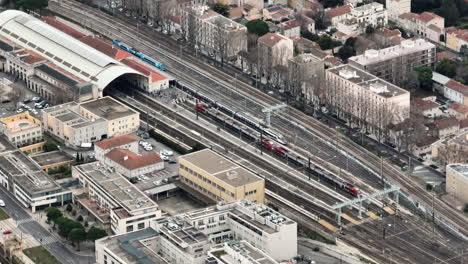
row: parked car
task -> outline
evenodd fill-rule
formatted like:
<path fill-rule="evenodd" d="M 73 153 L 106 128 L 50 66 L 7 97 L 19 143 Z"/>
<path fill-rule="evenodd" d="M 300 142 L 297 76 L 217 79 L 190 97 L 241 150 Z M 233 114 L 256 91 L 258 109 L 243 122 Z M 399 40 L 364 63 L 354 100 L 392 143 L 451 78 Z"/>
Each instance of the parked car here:
<path fill-rule="evenodd" d="M 0 207 L 4 207 L 5 206 L 5 202 L 4 201 L 0 199 Z"/>
<path fill-rule="evenodd" d="M 24 110 L 22 108 L 18 108 L 20 109 L 17 109 L 16 113 L 18 113 L 18 114 L 23 112 Z"/>
<path fill-rule="evenodd" d="M 33 97 L 31 100 L 36 103 L 42 100 L 42 98 L 38 97 Z"/>
<path fill-rule="evenodd" d="M 4 236 L 5 235 L 10 234 L 13 232 L 10 230 L 7 230 L 3 231 Z"/>
<path fill-rule="evenodd" d="M 29 99 L 24 99 L 23 102 L 24 103 L 26 104 L 31 102 L 31 100 Z"/>
<path fill-rule="evenodd" d="M 160 151 L 160 155 L 168 156 L 172 156 L 174 155 L 173 151 L 169 151 L 169 150 L 164 149 Z"/>
<path fill-rule="evenodd" d="M 168 163 L 171 164 L 176 164 L 177 162 L 177 160 L 173 158 L 169 159 Z"/>
<path fill-rule="evenodd" d="M 10 100 L 2 100 L 1 103 L 9 103 L 12 101 Z"/>
<path fill-rule="evenodd" d="M 169 157 L 164 155 L 160 155 L 161 159 L 164 161 L 168 161 L 171 159 Z"/>

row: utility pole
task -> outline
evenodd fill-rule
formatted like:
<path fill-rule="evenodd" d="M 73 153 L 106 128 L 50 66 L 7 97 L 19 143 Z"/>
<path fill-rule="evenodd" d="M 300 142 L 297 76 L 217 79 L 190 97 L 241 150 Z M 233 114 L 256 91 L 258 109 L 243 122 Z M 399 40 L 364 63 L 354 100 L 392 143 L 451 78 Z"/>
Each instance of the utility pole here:
<path fill-rule="evenodd" d="M 260 145 L 261 155 L 263 155 L 263 133 L 261 129 L 260 131 Z"/>

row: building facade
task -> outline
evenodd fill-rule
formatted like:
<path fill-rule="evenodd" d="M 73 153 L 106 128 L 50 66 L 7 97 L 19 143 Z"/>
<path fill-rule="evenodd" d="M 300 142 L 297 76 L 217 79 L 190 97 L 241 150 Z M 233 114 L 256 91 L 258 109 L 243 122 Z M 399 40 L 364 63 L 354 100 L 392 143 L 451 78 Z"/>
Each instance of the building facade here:
<path fill-rule="evenodd" d="M 199 151 L 184 155 L 179 157 L 179 174 L 181 178 L 181 182 L 189 187 L 198 191 L 212 200 L 217 201 L 235 201 L 241 199 L 246 199 L 258 203 L 264 203 L 265 195 L 265 183 L 263 179 L 237 164 L 232 161 L 209 149 Z"/>
<path fill-rule="evenodd" d="M 115 169 L 115 171 L 129 178 L 135 177 L 156 171 L 164 169 L 164 162 L 161 158 L 157 153 L 153 152 L 142 154 L 138 154 L 127 149 L 115 148 L 104 155 L 104 159 L 103 161 L 106 165 Z"/>
<path fill-rule="evenodd" d="M 389 20 L 393 21 L 397 21 L 398 17 L 402 14 L 411 12 L 411 0 L 386 0 L 386 7 L 388 14 L 388 16 Z"/>
<path fill-rule="evenodd" d="M 457 52 L 461 52 L 462 48 L 462 46 L 464 46 L 468 47 L 468 29 L 459 29 L 452 27 L 446 29 L 446 46 L 452 50 L 453 50 Z"/>
<path fill-rule="evenodd" d="M 448 164 L 446 167 L 446 191 L 450 194 L 464 203 L 468 203 L 468 192 L 466 192 L 468 185 L 468 164 Z"/>
<path fill-rule="evenodd" d="M 394 85 L 364 71 L 350 65 L 342 65 L 326 70 L 325 78 L 325 102 L 340 116 L 345 119 L 356 120 L 366 123 L 377 129 L 381 129 L 390 124 L 397 124 L 409 117 L 410 103 L 410 93 Z"/>
<path fill-rule="evenodd" d="M 325 71 L 324 61 L 321 59 L 309 53 L 306 53 L 295 56 L 288 61 L 288 67 L 291 83 L 291 94 L 297 98 L 303 98 L 309 101 L 316 102 L 318 99 L 318 92 L 321 85 L 323 84 Z"/>
<path fill-rule="evenodd" d="M 436 58 L 436 49 L 435 45 L 422 39 L 418 39 L 414 41 L 410 40 L 402 41 L 400 45 L 378 50 L 367 50 L 364 54 L 352 57 L 348 59 L 350 65 L 359 68 L 396 85 L 402 87 L 408 82 L 409 76 L 415 67 L 422 66 L 426 66 L 431 68 L 435 68 Z"/>
<path fill-rule="evenodd" d="M 28 113 L 23 113 L 0 119 L 0 132 L 4 134 L 10 141 L 18 147 L 21 147 L 29 145 L 38 143 L 43 141 L 43 136 L 42 123 L 37 119 L 32 116 Z"/>
<path fill-rule="evenodd" d="M 443 96 L 457 103 L 468 106 L 468 86 L 454 80 L 451 80 L 447 82 L 443 88 Z"/>
<path fill-rule="evenodd" d="M 365 32 L 368 26 L 377 27 L 385 27 L 388 22 L 387 12 L 383 5 L 376 2 L 371 3 L 354 8 L 351 9 L 351 12 L 347 15 L 345 19 L 341 19 L 336 25 L 336 29 L 341 32 L 347 35 L 358 35 Z"/>
<path fill-rule="evenodd" d="M 444 28 L 445 22 L 444 18 L 430 12 L 424 12 L 420 14 L 410 13 L 406 13 L 402 14 L 398 17 L 397 24 L 406 30 L 423 38 L 427 38 L 434 42 L 438 43 L 440 41 L 440 37 L 444 35 Z"/>
<path fill-rule="evenodd" d="M 123 149 L 127 149 L 135 153 L 138 153 L 138 139 L 130 135 L 122 135 L 116 136 L 111 138 L 105 139 L 95 143 L 94 148 L 96 160 L 103 161 L 105 155 L 112 150 L 118 148 Z"/>

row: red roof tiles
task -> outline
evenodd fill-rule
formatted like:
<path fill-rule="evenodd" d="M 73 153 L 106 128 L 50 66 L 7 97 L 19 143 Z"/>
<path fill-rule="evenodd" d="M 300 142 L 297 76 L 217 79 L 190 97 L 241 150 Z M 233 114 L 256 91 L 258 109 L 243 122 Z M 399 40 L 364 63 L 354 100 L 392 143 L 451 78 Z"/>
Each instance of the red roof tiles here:
<path fill-rule="evenodd" d="M 436 55 L 438 61 L 442 61 L 443 59 L 447 59 L 451 60 L 455 58 L 456 56 L 454 54 L 444 51 L 440 52 L 439 51 Z"/>
<path fill-rule="evenodd" d="M 128 135 L 122 135 L 120 136 L 114 137 L 100 141 L 95 143 L 95 145 L 102 149 L 107 149 L 114 148 L 120 146 L 138 141 L 138 139 L 132 136 Z"/>
<path fill-rule="evenodd" d="M 416 106 L 419 110 L 424 111 L 432 109 L 439 107 L 439 104 L 436 103 L 432 101 L 428 100 L 424 100 L 420 98 L 416 98 L 412 100 L 412 104 Z"/>
<path fill-rule="evenodd" d="M 91 35 L 80 38 L 80 41 L 107 55 L 108 56 L 118 60 L 132 56 L 133 55 L 129 53 L 125 51 L 124 51 L 108 42 L 98 37 L 93 35 Z"/>
<path fill-rule="evenodd" d="M 424 12 L 420 14 L 419 17 L 420 20 L 426 23 L 434 19 L 439 18 L 443 18 L 431 12 Z"/>
<path fill-rule="evenodd" d="M 450 80 L 446 85 L 446 87 L 447 87 L 462 94 L 466 96 L 468 96 L 468 86 L 454 80 Z"/>
<path fill-rule="evenodd" d="M 448 27 L 447 29 L 447 33 L 450 34 L 454 35 L 458 38 L 468 42 L 468 30 L 466 29 L 458 29 L 450 28 L 450 31 Z"/>
<path fill-rule="evenodd" d="M 38 63 L 39 62 L 44 62 L 48 60 L 32 51 L 28 50 L 20 50 L 22 51 L 14 52 L 13 54 L 18 57 L 22 57 L 22 61 L 25 63 L 30 64 Z"/>
<path fill-rule="evenodd" d="M 467 128 L 468 126 L 468 118 L 466 119 L 464 119 L 460 120 L 460 129 Z"/>
<path fill-rule="evenodd" d="M 332 18 L 333 17 L 340 16 L 351 12 L 351 6 L 349 5 L 344 5 L 342 6 L 330 9 L 327 11 L 326 12 L 327 15 Z"/>
<path fill-rule="evenodd" d="M 42 20 L 46 23 L 59 30 L 73 37 L 78 39 L 83 37 L 87 35 L 69 26 L 64 23 L 60 22 L 56 17 L 46 16 L 48 17 L 43 17 Z"/>
<path fill-rule="evenodd" d="M 263 44 L 269 47 L 273 47 L 274 46 L 280 41 L 287 38 L 275 33 L 268 33 L 258 38 L 258 42 Z"/>
<path fill-rule="evenodd" d="M 167 79 L 166 77 L 162 75 L 157 73 L 158 72 L 153 71 L 149 68 L 133 60 L 126 58 L 121 61 L 121 62 L 132 68 L 137 71 L 151 78 L 150 82 L 156 82 L 158 81 Z"/>
<path fill-rule="evenodd" d="M 444 129 L 455 126 L 459 125 L 459 121 L 454 117 L 446 117 L 448 118 L 441 119 L 434 121 L 435 126 L 440 130 L 440 129 Z"/>
<path fill-rule="evenodd" d="M 375 34 L 377 34 L 386 37 L 401 36 L 401 32 L 399 30 L 395 29 L 394 30 L 386 28 L 380 28 L 376 30 L 375 29 Z"/>
<path fill-rule="evenodd" d="M 453 103 L 450 107 L 450 108 L 459 113 L 468 113 L 468 106 L 456 103 Z"/>
<path fill-rule="evenodd" d="M 280 24 L 284 30 L 286 30 L 294 28 L 299 27 L 301 26 L 301 22 L 299 20 L 296 19 L 292 20 L 286 21 Z"/>
<path fill-rule="evenodd" d="M 153 152 L 148 153 L 141 155 L 134 153 L 128 149 L 124 149 L 116 148 L 105 154 L 105 158 L 106 157 L 110 159 L 124 167 L 130 170 L 136 169 L 152 165 L 158 163 L 163 162 L 159 155 L 157 153 Z"/>

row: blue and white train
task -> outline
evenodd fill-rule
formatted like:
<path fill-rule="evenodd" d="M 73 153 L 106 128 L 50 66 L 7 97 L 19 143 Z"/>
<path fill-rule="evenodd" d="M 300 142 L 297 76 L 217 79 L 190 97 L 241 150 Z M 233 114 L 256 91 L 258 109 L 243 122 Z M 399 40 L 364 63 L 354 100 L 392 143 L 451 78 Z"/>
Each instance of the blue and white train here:
<path fill-rule="evenodd" d="M 126 51 L 138 57 L 142 60 L 153 66 L 157 67 L 159 70 L 164 71 L 166 70 L 165 66 L 149 57 L 140 52 L 135 50 L 130 46 L 124 43 L 117 40 L 115 40 L 111 43 L 114 45 L 125 51 Z"/>

